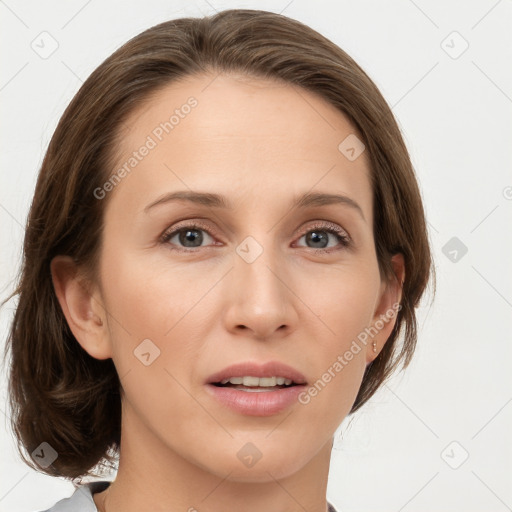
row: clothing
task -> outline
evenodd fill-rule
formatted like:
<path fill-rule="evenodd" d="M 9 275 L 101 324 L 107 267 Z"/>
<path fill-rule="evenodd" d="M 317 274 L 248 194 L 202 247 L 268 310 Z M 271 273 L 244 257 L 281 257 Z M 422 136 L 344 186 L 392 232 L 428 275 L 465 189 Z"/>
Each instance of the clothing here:
<path fill-rule="evenodd" d="M 95 493 L 103 491 L 110 485 L 111 481 L 98 481 L 94 482 L 91 482 L 78 486 L 72 495 L 68 498 L 62 499 L 49 509 L 40 512 L 98 512 L 92 496 Z M 335 508 L 328 502 L 328 512 L 337 512 Z"/>
<path fill-rule="evenodd" d="M 63 499 L 59 501 L 49 509 L 41 512 L 98 512 L 92 496 L 92 494 L 103 491 L 110 485 L 111 481 L 97 481 L 79 485 L 72 495 L 68 498 Z"/>

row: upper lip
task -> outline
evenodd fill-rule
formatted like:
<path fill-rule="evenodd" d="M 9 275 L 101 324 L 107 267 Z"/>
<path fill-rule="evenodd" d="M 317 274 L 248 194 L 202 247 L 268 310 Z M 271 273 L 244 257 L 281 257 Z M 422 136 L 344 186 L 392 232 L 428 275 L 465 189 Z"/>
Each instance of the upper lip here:
<path fill-rule="evenodd" d="M 248 361 L 235 364 L 227 367 L 215 373 L 208 377 L 207 383 L 217 383 L 225 379 L 233 377 L 253 376 L 256 377 L 283 377 L 291 380 L 296 384 L 306 384 L 305 376 L 297 370 L 286 364 L 276 361 L 271 361 L 263 363 L 259 363 Z"/>

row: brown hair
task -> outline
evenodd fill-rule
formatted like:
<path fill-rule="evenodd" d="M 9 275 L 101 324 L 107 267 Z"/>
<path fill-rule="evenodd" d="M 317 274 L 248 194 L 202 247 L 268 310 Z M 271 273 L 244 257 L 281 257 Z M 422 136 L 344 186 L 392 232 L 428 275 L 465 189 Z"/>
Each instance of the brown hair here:
<path fill-rule="evenodd" d="M 379 355 L 367 368 L 359 391 L 350 413 L 359 409 L 402 362 L 405 368 L 409 363 L 417 340 L 416 307 L 427 285 L 432 268 L 430 251 L 422 202 L 411 161 L 393 114 L 375 85 L 363 70 L 338 46 L 304 24 L 275 13 L 255 10 L 225 10 L 211 17 L 175 19 L 152 27 L 130 40 L 102 63 L 84 83 L 63 114 L 48 147 L 38 178 L 26 228 L 22 267 L 14 294 L 19 296 L 6 349 L 12 355 L 9 384 L 12 423 L 21 456 L 33 468 L 51 475 L 73 478 L 94 474 L 90 469 L 99 464 L 112 463 L 119 449 L 121 418 L 120 382 L 112 360 L 97 360 L 84 351 L 72 334 L 58 302 L 51 279 L 50 262 L 55 255 L 72 255 L 77 265 L 95 271 L 101 240 L 103 213 L 107 200 L 98 201 L 93 193 L 111 174 L 119 126 L 135 108 L 161 87 L 181 78 L 207 72 L 238 72 L 254 77 L 285 81 L 315 93 L 348 116 L 364 143 L 370 160 L 374 205 L 374 233 L 379 269 L 388 279 L 394 276 L 390 264 L 391 255 L 398 252 L 405 256 L 405 276 L 401 306 L 393 331 Z M 47 442 L 59 455 L 49 467 L 41 467 L 34 456 L 24 457 L 23 448 L 30 454 L 43 442 Z M 403 330 L 402 347 L 396 343 Z"/>

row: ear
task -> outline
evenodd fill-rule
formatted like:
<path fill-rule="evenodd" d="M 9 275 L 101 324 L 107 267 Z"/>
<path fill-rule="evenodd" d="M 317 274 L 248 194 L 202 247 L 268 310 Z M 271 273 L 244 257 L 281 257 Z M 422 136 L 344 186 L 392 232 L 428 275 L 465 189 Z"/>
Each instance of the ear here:
<path fill-rule="evenodd" d="M 397 252 L 391 259 L 394 275 L 390 280 L 383 278 L 381 284 L 377 306 L 373 317 L 371 327 L 367 328 L 369 336 L 366 349 L 366 357 L 367 365 L 373 361 L 379 354 L 390 335 L 395 325 L 398 313 L 401 308 L 400 303 L 402 296 L 402 287 L 405 277 L 405 267 L 403 255 Z M 376 353 L 374 350 L 374 343 L 376 343 Z"/>
<path fill-rule="evenodd" d="M 71 331 L 84 350 L 96 359 L 106 359 L 112 357 L 106 312 L 102 304 L 101 297 L 97 288 L 81 276 L 73 259 L 68 256 L 57 256 L 52 259 L 50 266 L 53 284 L 58 300 Z"/>

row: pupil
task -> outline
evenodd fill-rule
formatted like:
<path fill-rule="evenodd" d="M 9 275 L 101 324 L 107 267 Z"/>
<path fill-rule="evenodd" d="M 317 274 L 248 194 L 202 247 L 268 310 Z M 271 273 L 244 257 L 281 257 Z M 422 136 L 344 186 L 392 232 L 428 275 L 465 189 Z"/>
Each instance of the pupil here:
<path fill-rule="evenodd" d="M 328 241 L 327 237 L 323 231 L 311 231 L 310 233 L 306 235 L 308 240 L 314 243 L 315 244 L 321 243 L 323 240 L 324 244 L 320 246 L 323 248 L 327 246 Z"/>
<path fill-rule="evenodd" d="M 201 245 L 202 239 L 202 235 L 199 230 L 187 230 L 181 232 L 179 237 L 182 244 L 187 247 L 196 247 Z M 196 245 L 190 245 L 190 244 L 198 241 L 199 243 Z"/>

